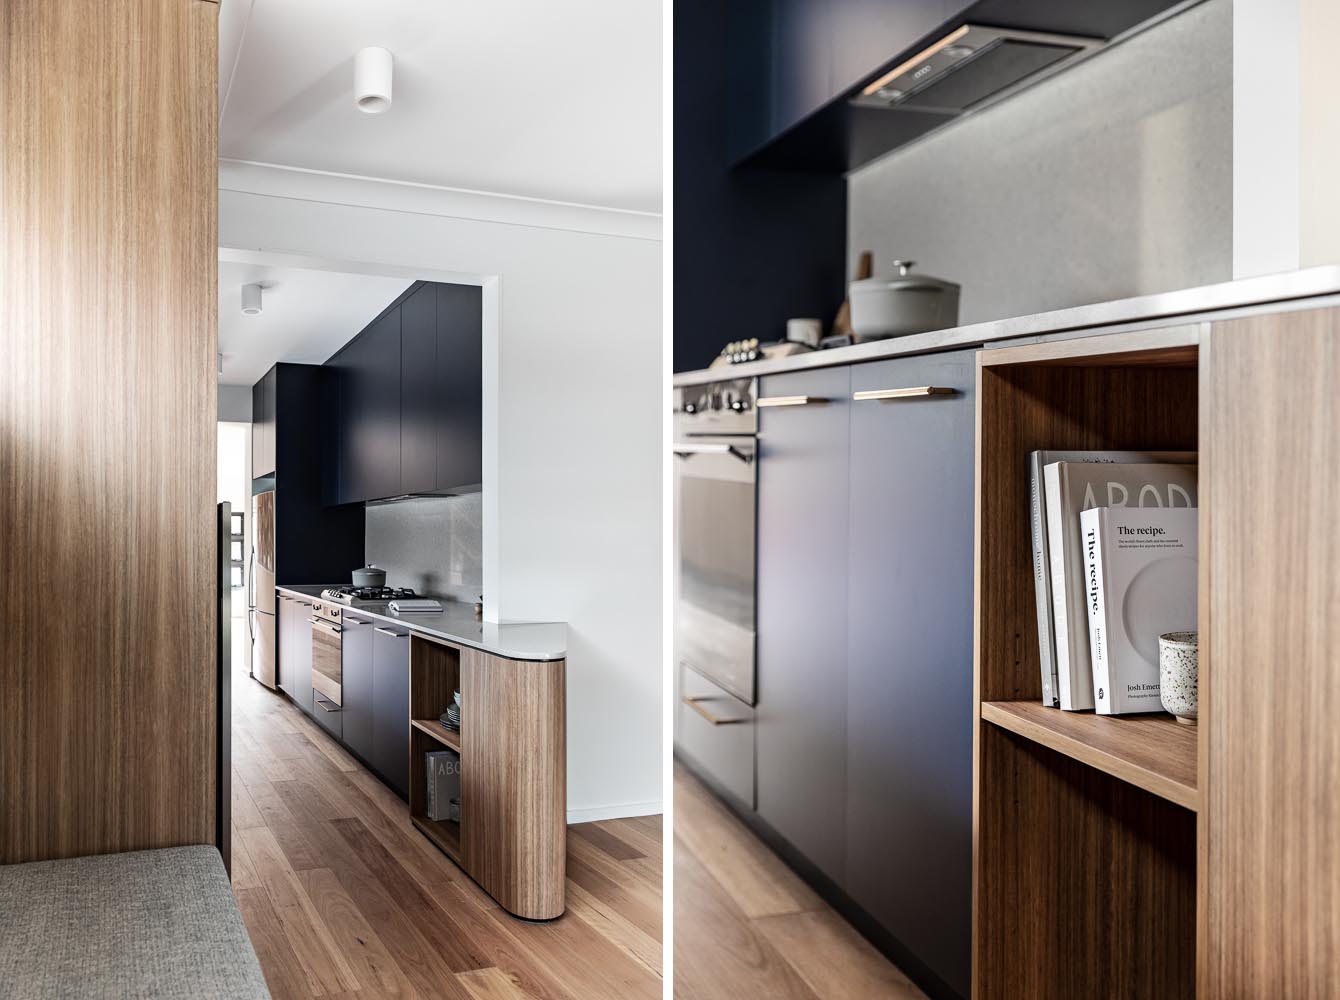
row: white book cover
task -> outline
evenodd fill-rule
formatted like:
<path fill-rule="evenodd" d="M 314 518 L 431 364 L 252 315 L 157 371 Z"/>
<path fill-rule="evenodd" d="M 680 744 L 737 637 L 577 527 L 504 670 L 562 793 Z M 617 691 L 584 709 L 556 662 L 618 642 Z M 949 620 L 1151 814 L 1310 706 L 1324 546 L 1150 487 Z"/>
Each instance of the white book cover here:
<path fill-rule="evenodd" d="M 1197 628 L 1198 512 L 1193 508 L 1165 508 L 1101 507 L 1085 510 L 1080 514 L 1096 712 L 1108 715 L 1163 711 L 1159 694 L 1159 635 L 1173 631 L 1193 631 Z"/>
<path fill-rule="evenodd" d="M 1197 466 L 1190 464 L 1101 464 L 1058 462 L 1044 466 L 1044 495 L 1048 528 L 1048 548 L 1052 579 L 1053 617 L 1060 707 L 1065 710 L 1092 710 L 1095 706 L 1080 531 L 1080 511 L 1094 507 L 1196 507 Z"/>
<path fill-rule="evenodd" d="M 1043 467 L 1060 461 L 1119 464 L 1157 463 L 1166 462 L 1187 464 L 1196 462 L 1196 452 L 1164 452 L 1069 450 L 1036 450 L 1029 454 L 1030 522 L 1035 580 L 1035 595 L 1043 705 L 1059 706 L 1059 682 L 1054 630 L 1054 614 L 1045 505 L 1043 498 Z"/>

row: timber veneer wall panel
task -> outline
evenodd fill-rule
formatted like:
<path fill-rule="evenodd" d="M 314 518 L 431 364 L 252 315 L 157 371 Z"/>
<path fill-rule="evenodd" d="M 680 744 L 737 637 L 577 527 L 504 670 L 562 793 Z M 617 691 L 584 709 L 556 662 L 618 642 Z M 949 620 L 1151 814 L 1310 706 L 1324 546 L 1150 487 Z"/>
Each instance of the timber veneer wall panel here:
<path fill-rule="evenodd" d="M 1340 308 L 1279 313 L 1215 323 L 1202 362 L 1200 741 L 1201 788 L 1199 996 L 1210 998 L 1333 996 L 1340 973 L 1340 579 Z"/>
<path fill-rule="evenodd" d="M 0 5 L 0 511 L 0 859 L 2 863 L 213 841 L 215 830 L 216 701 L 214 540 L 216 380 L 217 5 L 203 0 L 8 0 Z"/>

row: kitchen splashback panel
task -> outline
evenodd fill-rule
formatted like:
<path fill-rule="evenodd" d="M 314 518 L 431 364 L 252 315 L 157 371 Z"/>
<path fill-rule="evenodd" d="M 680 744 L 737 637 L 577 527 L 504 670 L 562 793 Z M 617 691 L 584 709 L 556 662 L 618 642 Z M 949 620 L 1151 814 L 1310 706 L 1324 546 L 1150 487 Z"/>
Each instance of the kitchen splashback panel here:
<path fill-rule="evenodd" d="M 482 494 L 476 493 L 457 497 L 425 497 L 366 506 L 366 560 L 386 570 L 388 585 L 411 588 L 420 593 L 473 603 L 482 591 Z"/>
<path fill-rule="evenodd" d="M 1233 255 L 1232 10 L 1231 0 L 1209 0 L 1102 52 L 1056 78 L 972 115 L 849 176 L 848 273 L 862 250 L 874 251 L 876 274 L 888 273 L 894 258 L 914 258 L 922 270 L 961 284 L 959 323 L 969 324 L 1231 280 Z"/>

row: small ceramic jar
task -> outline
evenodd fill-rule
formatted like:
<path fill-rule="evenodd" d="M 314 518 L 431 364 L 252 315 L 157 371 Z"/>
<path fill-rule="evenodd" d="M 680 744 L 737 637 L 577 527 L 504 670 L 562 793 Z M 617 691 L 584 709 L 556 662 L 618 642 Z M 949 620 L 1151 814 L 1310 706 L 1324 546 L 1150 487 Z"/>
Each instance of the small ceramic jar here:
<path fill-rule="evenodd" d="M 1161 702 L 1165 710 L 1177 717 L 1179 722 L 1191 725 L 1196 725 L 1198 712 L 1198 632 L 1171 632 L 1159 636 L 1160 688 Z"/>

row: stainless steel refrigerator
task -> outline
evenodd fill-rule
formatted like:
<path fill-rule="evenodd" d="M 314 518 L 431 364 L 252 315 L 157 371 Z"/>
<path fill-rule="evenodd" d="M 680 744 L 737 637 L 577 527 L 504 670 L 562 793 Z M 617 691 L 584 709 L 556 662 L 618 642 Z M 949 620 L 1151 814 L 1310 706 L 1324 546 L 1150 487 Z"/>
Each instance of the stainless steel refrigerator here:
<path fill-rule="evenodd" d="M 251 677 L 273 690 L 276 686 L 275 557 L 275 492 L 271 489 L 252 496 L 253 541 L 250 565 L 250 586 L 248 608 L 249 625 L 252 644 L 251 659 Z"/>

